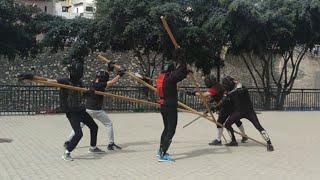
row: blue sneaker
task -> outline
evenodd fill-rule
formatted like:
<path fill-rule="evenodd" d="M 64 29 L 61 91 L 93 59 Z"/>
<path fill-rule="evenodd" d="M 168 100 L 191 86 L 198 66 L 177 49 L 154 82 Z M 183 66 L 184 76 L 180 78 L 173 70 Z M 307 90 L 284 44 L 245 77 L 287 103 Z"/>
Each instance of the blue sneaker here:
<path fill-rule="evenodd" d="M 174 162 L 174 160 L 167 154 L 166 154 L 162 156 L 159 156 L 158 161 L 161 162 Z"/>
<path fill-rule="evenodd" d="M 161 151 L 160 149 L 159 149 L 156 154 L 157 157 L 160 157 Z M 169 153 L 166 153 L 166 155 L 169 155 Z"/>

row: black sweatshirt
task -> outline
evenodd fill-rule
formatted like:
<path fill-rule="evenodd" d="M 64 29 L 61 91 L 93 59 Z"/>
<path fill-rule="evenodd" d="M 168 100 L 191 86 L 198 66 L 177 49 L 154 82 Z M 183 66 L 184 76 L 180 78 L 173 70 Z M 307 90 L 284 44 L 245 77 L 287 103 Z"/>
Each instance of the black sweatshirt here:
<path fill-rule="evenodd" d="M 178 105 L 177 101 L 177 83 L 181 81 L 186 78 L 186 77 L 189 72 L 186 66 L 182 65 L 173 71 L 168 73 L 160 73 L 157 78 L 157 88 L 160 99 L 160 104 L 166 106 L 171 107 L 175 107 L 175 109 Z"/>

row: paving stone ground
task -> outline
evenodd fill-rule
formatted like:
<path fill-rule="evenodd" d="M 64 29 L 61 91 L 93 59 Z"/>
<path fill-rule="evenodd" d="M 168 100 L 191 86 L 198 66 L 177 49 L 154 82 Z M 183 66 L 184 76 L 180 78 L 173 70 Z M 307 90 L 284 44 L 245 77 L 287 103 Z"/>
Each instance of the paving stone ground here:
<path fill-rule="evenodd" d="M 258 116 L 263 126 L 268 132 L 275 147 L 275 152 L 267 152 L 266 147 L 251 141 L 244 144 L 240 142 L 238 147 L 229 147 L 223 146 L 217 147 L 207 146 L 216 134 L 216 128 L 214 124 L 204 119 L 200 119 L 185 129 L 181 127 L 197 116 L 179 112 L 179 120 L 177 130 L 171 146 L 169 152 L 176 161 L 172 163 L 158 162 L 156 158 L 156 151 L 159 145 L 159 139 L 163 127 L 160 113 L 129 113 L 109 114 L 114 124 L 116 143 L 124 148 L 119 151 L 107 151 L 106 130 L 101 123 L 97 122 L 99 126 L 98 139 L 98 146 L 108 152 L 102 155 L 91 155 L 87 153 L 89 146 L 89 133 L 88 128 L 84 128 L 84 135 L 78 146 L 72 153 L 74 161 L 66 162 L 60 157 L 64 151 L 62 145 L 70 130 L 69 123 L 63 114 L 47 115 L 13 116 L 0 116 L 0 179 L 86 179 L 152 179 L 204 179 L 227 180 L 231 179 L 244 180 L 320 180 L 320 135 L 319 131 L 320 119 L 320 112 L 262 112 Z M 256 140 L 264 141 L 248 120 L 243 120 L 248 135 Z M 225 138 L 230 139 L 225 131 Z"/>

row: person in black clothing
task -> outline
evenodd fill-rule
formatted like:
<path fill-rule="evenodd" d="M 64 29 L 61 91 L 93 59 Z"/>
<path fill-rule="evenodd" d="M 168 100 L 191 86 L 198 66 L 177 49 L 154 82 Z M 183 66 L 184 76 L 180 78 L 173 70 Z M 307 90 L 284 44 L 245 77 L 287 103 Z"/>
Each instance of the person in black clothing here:
<path fill-rule="evenodd" d="M 230 102 L 226 102 L 222 105 L 218 106 L 218 105 L 226 91 L 222 84 L 218 82 L 217 81 L 216 77 L 213 75 L 206 75 L 204 79 L 205 86 L 208 88 L 206 92 L 203 92 L 203 96 L 206 97 L 210 97 L 210 109 L 213 113 L 218 110 L 218 117 L 217 122 L 218 122 L 223 125 L 233 110 L 233 106 Z M 208 144 L 211 145 L 217 146 L 222 145 L 221 138 L 223 131 L 223 127 L 217 125 L 217 135 L 215 139 L 213 141 Z M 247 141 L 248 139 L 244 129 L 244 127 L 241 121 L 240 120 L 235 122 L 239 129 L 243 135 L 241 142 L 243 143 Z M 191 92 L 186 92 L 187 95 L 199 96 L 199 93 L 195 91 Z"/>
<path fill-rule="evenodd" d="M 156 81 L 157 85 L 157 89 L 160 99 L 161 109 L 160 109 L 163 120 L 164 125 L 164 129 L 162 133 L 160 143 L 160 147 L 157 153 L 158 159 L 160 161 L 174 161 L 167 152 L 171 143 L 173 136 L 174 136 L 177 124 L 177 108 L 178 104 L 177 95 L 177 83 L 181 81 L 186 78 L 187 74 L 192 71 L 187 69 L 186 63 L 184 63 L 184 51 L 180 48 L 176 50 L 174 54 L 176 59 L 179 64 L 176 69 L 173 63 L 167 64 L 162 65 L 162 72 L 158 76 Z"/>
<path fill-rule="evenodd" d="M 230 101 L 234 108 L 230 116 L 225 123 L 225 126 L 229 133 L 232 139 L 230 143 L 226 144 L 228 146 L 237 146 L 238 144 L 235 138 L 234 131 L 232 127 L 231 126 L 242 118 L 245 118 L 249 120 L 260 133 L 265 141 L 267 142 L 267 150 L 269 151 L 273 151 L 274 149 L 268 134 L 264 128 L 261 125 L 253 108 L 253 104 L 252 104 L 248 90 L 240 83 L 237 83 L 232 77 L 228 76 L 223 79 L 222 83 L 225 88 L 228 92 L 227 97 L 226 95 L 223 99 L 223 103 L 224 102 Z"/>
<path fill-rule="evenodd" d="M 108 143 L 109 143 L 107 148 L 108 150 L 121 149 L 121 147 L 120 147 L 114 143 L 114 137 L 113 124 L 112 122 L 106 113 L 102 108 L 103 108 L 103 102 L 104 96 L 100 95 L 94 94 L 94 91 L 99 91 L 104 92 L 106 88 L 111 86 L 118 82 L 121 77 L 125 74 L 125 70 L 124 69 L 120 69 L 115 77 L 111 80 L 109 80 L 109 73 L 106 71 L 99 71 L 96 76 L 96 79 L 90 83 L 90 92 L 92 93 L 87 93 L 85 97 L 86 99 L 86 112 L 93 118 L 98 120 L 106 127 L 107 131 Z M 74 131 L 72 131 L 69 136 L 66 142 L 65 141 L 65 146 L 68 146 L 67 145 L 74 136 L 75 135 Z M 112 60 L 108 65 L 108 69 L 109 71 L 113 71 L 113 66 L 110 65 L 115 63 Z M 81 122 L 81 129 L 84 125 L 83 122 L 82 124 Z"/>
<path fill-rule="evenodd" d="M 90 136 L 91 138 L 89 152 L 92 153 L 105 153 L 97 147 L 96 148 L 97 138 L 98 126 L 91 117 L 85 110 L 85 107 L 82 100 L 82 95 L 80 92 L 62 88 L 60 88 L 60 105 L 61 109 L 66 115 L 75 134 L 74 136 L 66 146 L 66 150 L 62 157 L 65 161 L 71 161 L 73 160 L 70 154 L 76 147 L 83 135 L 80 125 L 81 122 L 88 126 L 90 130 Z M 82 64 L 74 62 L 68 68 L 69 74 L 69 78 L 60 78 L 56 80 L 49 80 L 47 81 L 56 82 L 62 84 L 70 85 L 80 87 L 82 87 L 82 83 L 81 79 L 83 76 L 83 68 Z M 33 79 L 34 76 L 31 74 L 23 74 L 18 76 L 19 80 L 29 79 Z"/>

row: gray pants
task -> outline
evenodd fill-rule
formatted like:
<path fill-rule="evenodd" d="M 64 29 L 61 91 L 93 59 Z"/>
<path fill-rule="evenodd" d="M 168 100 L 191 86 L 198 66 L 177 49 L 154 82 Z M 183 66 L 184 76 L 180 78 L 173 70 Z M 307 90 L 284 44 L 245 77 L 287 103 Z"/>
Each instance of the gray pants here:
<path fill-rule="evenodd" d="M 86 111 L 93 119 L 97 119 L 98 120 L 106 127 L 107 131 L 107 135 L 109 143 L 110 144 L 114 143 L 114 139 L 113 124 L 110 119 L 107 115 L 105 111 L 101 110 L 94 110 L 86 109 Z M 71 141 L 71 140 L 75 134 L 75 133 L 72 129 L 72 131 L 67 139 L 67 141 Z M 85 124 L 81 123 L 81 128 L 85 126 Z"/>

